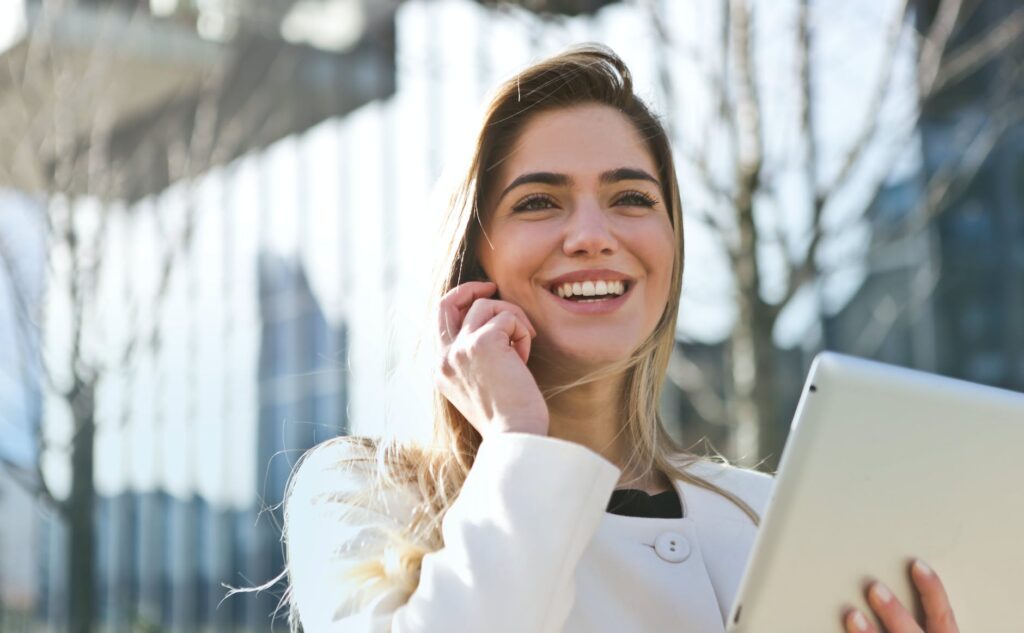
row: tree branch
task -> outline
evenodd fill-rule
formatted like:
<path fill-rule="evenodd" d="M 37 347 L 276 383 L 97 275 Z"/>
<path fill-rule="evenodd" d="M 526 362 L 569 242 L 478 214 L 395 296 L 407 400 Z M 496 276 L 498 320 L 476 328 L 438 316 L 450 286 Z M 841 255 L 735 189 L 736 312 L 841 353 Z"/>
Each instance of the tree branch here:
<path fill-rule="evenodd" d="M 758 240 L 758 230 L 754 216 L 755 198 L 760 186 L 761 171 L 763 163 L 762 114 L 755 77 L 756 69 L 752 48 L 753 34 L 750 5 L 747 0 L 730 0 L 730 14 L 732 18 L 732 32 L 738 76 L 736 91 L 736 185 L 735 204 L 738 232 L 738 243 L 733 262 L 740 294 L 759 301 L 761 279 L 756 252 Z"/>
<path fill-rule="evenodd" d="M 929 31 L 923 38 L 920 44 L 920 51 L 918 61 L 918 93 L 922 102 L 933 93 L 933 89 L 940 70 L 949 40 L 958 24 L 964 0 L 940 0 L 936 15 L 929 27 Z"/>
<path fill-rule="evenodd" d="M 964 150 L 959 161 L 949 161 L 929 180 L 925 195 L 920 199 L 911 215 L 911 221 L 900 231 L 901 235 L 914 234 L 926 228 L 934 219 L 948 208 L 950 202 L 970 184 L 987 159 L 995 145 L 1000 141 L 1007 130 L 1024 121 L 1024 104 L 1017 104 L 993 115 L 992 120 L 979 131 Z"/>
<path fill-rule="evenodd" d="M 970 42 L 962 45 L 947 55 L 947 59 L 942 65 L 931 87 L 932 93 L 937 93 L 947 86 L 978 70 L 1012 45 L 1019 42 L 1024 33 L 1024 6 L 1014 11 L 1011 15 L 990 31 Z"/>
<path fill-rule="evenodd" d="M 801 72 L 802 100 L 802 133 L 806 138 L 808 150 L 808 179 L 811 190 L 809 197 L 812 211 L 811 238 L 802 258 L 796 263 L 790 262 L 787 284 L 782 300 L 772 307 L 776 315 L 785 307 L 806 283 L 814 279 L 818 250 L 824 236 L 823 217 L 824 211 L 835 196 L 847 183 L 855 168 L 860 162 L 877 133 L 881 110 L 892 78 L 896 54 L 903 31 L 909 2 L 905 0 L 890 25 L 882 58 L 882 64 L 869 101 L 861 131 L 847 153 L 839 171 L 828 187 L 823 188 L 819 180 L 816 165 L 817 160 L 816 141 L 814 136 L 812 107 L 813 97 L 811 88 L 812 74 L 810 70 L 811 45 L 809 24 L 807 18 L 808 0 L 801 0 L 801 11 L 799 28 L 798 45 Z"/>
<path fill-rule="evenodd" d="M 923 306 L 933 295 L 940 279 L 940 275 L 933 271 L 922 269 L 915 274 L 919 278 L 924 275 L 928 275 L 921 287 L 916 289 L 905 301 L 897 302 L 892 293 L 888 293 L 875 306 L 872 312 L 872 319 L 859 334 L 850 351 L 860 356 L 876 357 L 882 345 L 902 316 Z"/>
<path fill-rule="evenodd" d="M 974 134 L 964 151 L 957 155 L 957 160 L 951 160 L 943 165 L 929 178 L 917 203 L 907 214 L 907 221 L 889 231 L 875 228 L 873 243 L 868 251 L 848 259 L 842 259 L 822 267 L 819 272 L 826 275 L 836 272 L 846 266 L 866 260 L 872 260 L 894 248 L 902 248 L 906 241 L 917 236 L 950 208 L 951 202 L 971 184 L 995 146 L 1009 128 L 1024 123 L 1024 104 L 1009 104 Z M 829 234 L 842 234 L 863 218 L 857 217 L 835 227 Z M 875 204 L 884 190 L 886 182 L 881 178 L 873 193 L 869 207 Z"/>
<path fill-rule="evenodd" d="M 951 72 L 946 70 L 943 56 L 950 37 L 955 30 L 962 6 L 962 0 L 943 0 L 927 35 L 922 40 L 918 75 L 927 79 L 919 84 L 921 102 L 947 82 L 979 67 L 1008 46 L 1015 34 L 1024 33 L 1024 10 L 1015 11 L 1012 20 L 981 36 L 950 60 L 956 64 Z M 892 77 L 894 61 L 884 62 L 869 104 L 865 123 L 857 139 L 847 153 L 839 172 L 827 188 L 815 196 L 811 240 L 803 258 L 790 268 L 789 281 L 782 300 L 774 307 L 778 312 L 791 300 L 803 285 L 815 277 L 817 253 L 825 233 L 821 220 L 824 211 L 839 192 L 847 186 L 851 176 L 877 135 L 881 109 Z M 893 60 L 902 35 L 909 4 L 905 2 L 890 27 L 884 60 Z M 945 185 L 951 185 L 953 179 L 942 177 L 929 182 L 929 195 L 933 200 L 922 206 L 934 210 L 944 206 L 934 196 L 939 195 L 945 199 Z M 971 146 L 973 152 L 990 151 L 995 140 L 990 134 L 975 139 Z M 919 108 L 908 124 L 902 128 L 909 134 L 916 130 L 921 113 Z M 924 228 L 920 223 L 934 217 L 937 212 L 918 213 L 921 219 L 908 231 L 912 232 Z M 876 198 L 885 184 L 884 178 L 879 180 L 872 199 Z M 1006 123 L 1000 123 L 994 127 L 1006 130 Z M 971 179 L 981 165 L 972 167 Z M 850 223 L 844 223 L 836 232 L 849 227 Z M 941 70 L 943 79 L 937 79 Z M 889 161 L 895 160 L 895 151 Z"/>
<path fill-rule="evenodd" d="M 65 508 L 64 503 L 54 496 L 42 476 L 42 471 L 40 467 L 41 460 L 37 457 L 34 468 L 27 468 L 6 458 L 0 458 L 0 465 L 10 473 L 13 480 L 30 495 L 34 496 L 59 513 L 63 513 Z"/>
<path fill-rule="evenodd" d="M 175 238 L 163 233 L 165 247 L 160 262 L 155 296 L 156 306 L 154 313 L 158 315 L 167 295 L 172 275 L 181 256 L 190 251 L 195 227 L 195 210 L 193 191 L 195 177 L 222 157 L 219 152 L 228 153 L 235 143 L 240 142 L 244 132 L 259 134 L 263 126 L 270 122 L 269 115 L 273 108 L 273 99 L 247 99 L 245 107 L 240 111 L 216 134 L 218 108 L 227 82 L 227 73 L 232 64 L 226 62 L 209 73 L 204 80 L 196 110 L 195 123 L 186 148 L 180 155 L 167 157 L 172 173 L 187 184 L 184 226 Z M 151 351 L 158 350 L 161 344 L 160 321 L 158 316 L 145 326 L 138 329 L 122 350 L 114 367 L 129 367 L 142 346 Z M 254 89 L 294 72 L 296 60 L 288 56 L 278 55 L 267 67 L 263 80 L 254 83 Z M 163 230 L 163 226 L 157 213 L 158 226 Z"/>
<path fill-rule="evenodd" d="M 737 194 L 737 198 L 752 194 L 757 188 L 763 160 L 763 136 L 761 116 L 762 110 L 755 78 L 757 70 L 752 48 L 753 38 L 753 30 L 751 10 L 747 0 L 730 0 L 732 20 L 733 43 L 738 73 L 736 96 L 736 117 L 737 142 L 736 152 L 739 169 L 739 188 L 746 191 Z"/>
<path fill-rule="evenodd" d="M 840 170 L 827 188 L 815 196 L 821 199 L 821 207 L 827 206 L 836 193 L 846 185 L 852 172 L 860 162 L 878 131 L 878 124 L 881 119 L 881 111 L 892 80 L 897 52 L 905 27 L 906 18 L 910 0 L 903 0 L 902 8 L 898 11 L 889 27 L 879 74 L 869 100 L 860 134 L 846 153 Z"/>

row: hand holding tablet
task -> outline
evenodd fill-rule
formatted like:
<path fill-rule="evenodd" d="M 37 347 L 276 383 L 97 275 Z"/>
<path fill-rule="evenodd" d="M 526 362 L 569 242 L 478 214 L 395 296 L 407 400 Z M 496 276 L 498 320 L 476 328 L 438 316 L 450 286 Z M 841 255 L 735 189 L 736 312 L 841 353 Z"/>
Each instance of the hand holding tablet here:
<path fill-rule="evenodd" d="M 910 573 L 920 597 L 924 613 L 921 621 L 915 618 L 906 605 L 902 604 L 883 583 L 876 581 L 870 584 L 867 591 L 868 602 L 888 633 L 959 633 L 954 613 L 947 594 L 940 578 L 927 564 L 918 559 L 910 565 Z M 880 633 L 879 629 L 858 609 L 849 608 L 843 618 L 848 633 Z"/>
<path fill-rule="evenodd" d="M 729 633 L 819 633 L 831 631 L 903 633 L 1022 632 L 1017 604 L 1024 593 L 1024 490 L 1024 394 L 826 352 L 813 363 L 780 464 L 772 496 L 728 620 Z M 911 563 L 919 557 L 938 572 L 934 575 L 912 573 Z"/>

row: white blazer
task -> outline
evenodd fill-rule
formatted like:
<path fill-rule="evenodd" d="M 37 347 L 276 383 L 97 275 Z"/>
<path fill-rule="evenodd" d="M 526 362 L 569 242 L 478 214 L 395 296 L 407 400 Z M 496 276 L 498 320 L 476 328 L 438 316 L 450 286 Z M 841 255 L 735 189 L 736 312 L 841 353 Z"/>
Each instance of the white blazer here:
<path fill-rule="evenodd" d="M 594 451 L 573 442 L 530 434 L 506 432 L 484 441 L 458 498 L 443 519 L 444 548 L 423 557 L 418 588 L 411 594 L 395 588 L 362 607 L 340 589 L 340 578 L 365 544 L 382 537 L 382 529 L 407 522 L 416 501 L 413 490 L 393 494 L 378 511 L 355 510 L 344 502 L 345 494 L 367 484 L 365 471 L 336 468 L 346 449 L 339 442 L 314 451 L 298 470 L 286 512 L 287 546 L 294 599 L 305 633 L 557 633 L 669 633 L 722 633 L 756 534 L 756 526 L 739 508 L 721 496 L 683 481 L 674 481 L 684 509 L 684 518 L 640 518 L 605 512 L 621 470 Z M 736 494 L 762 515 L 774 481 L 767 475 L 702 460 L 688 470 Z"/>

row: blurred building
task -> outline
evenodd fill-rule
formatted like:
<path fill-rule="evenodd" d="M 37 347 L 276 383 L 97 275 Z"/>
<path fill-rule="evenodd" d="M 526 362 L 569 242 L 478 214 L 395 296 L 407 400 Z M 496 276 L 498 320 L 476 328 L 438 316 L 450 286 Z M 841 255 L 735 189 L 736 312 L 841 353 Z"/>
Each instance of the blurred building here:
<path fill-rule="evenodd" d="M 937 368 L 939 372 L 1024 392 L 1024 198 L 1024 124 L 1016 123 L 998 133 L 990 153 L 978 167 L 977 175 L 964 187 L 956 188 L 949 209 L 937 219 L 936 228 L 943 273 L 935 293 Z M 1024 99 L 1024 41 L 1017 39 L 1001 58 L 967 79 L 951 83 L 925 110 L 921 126 L 927 175 L 938 175 L 955 156 L 963 130 L 977 129 L 1019 112 Z M 958 39 L 964 43 L 999 25 L 1020 9 L 1020 3 L 1012 0 L 991 0 L 983 3 Z"/>
<path fill-rule="evenodd" d="M 250 536 L 251 552 L 243 571 L 245 578 L 268 579 L 275 577 L 285 567 L 280 527 L 283 523 L 282 503 L 288 478 L 295 463 L 306 450 L 327 438 L 348 433 L 347 408 L 348 403 L 346 367 L 348 352 L 343 326 L 334 327 L 329 324 L 312 292 L 302 267 L 294 261 L 266 254 L 260 257 L 260 300 L 263 331 L 260 345 L 259 380 L 258 496 L 262 503 L 258 516 L 248 517 L 258 532 Z M 246 598 L 250 603 L 248 624 L 252 630 L 259 630 L 264 623 L 265 615 L 275 611 L 283 586 Z M 224 577 L 222 568 L 219 574 L 206 574 L 207 583 Z M 213 596 L 221 592 L 213 585 Z"/>
<path fill-rule="evenodd" d="M 309 284 L 299 253 L 280 244 L 275 215 L 289 221 L 309 212 L 309 191 L 293 179 L 304 174 L 293 152 L 263 150 L 283 139 L 284 146 L 313 127 L 394 92 L 393 6 L 376 2 L 347 2 L 348 20 L 318 27 L 316 10 L 297 16 L 293 2 L 254 4 L 239 17 L 237 3 L 152 2 L 152 6 L 110 1 L 74 2 L 49 17 L 42 3 L 30 0 L 21 7 L 22 30 L 0 44 L 0 54 L 13 69 L 25 68 L 25 90 L 32 86 L 32 54 L 24 35 L 45 30 L 49 45 L 72 66 L 94 55 L 110 55 L 110 67 L 91 90 L 107 85 L 107 106 L 113 111 L 108 171 L 116 175 L 97 201 L 84 172 L 75 172 L 65 193 L 87 199 L 75 212 L 87 216 L 95 205 L 116 218 L 105 256 L 111 260 L 100 303 L 124 308 L 100 326 L 114 331 L 111 348 L 126 341 L 116 335 L 139 327 L 126 312 L 131 302 L 146 302 L 154 286 L 133 276 L 140 270 L 152 271 L 157 243 L 148 220 L 158 211 L 180 216 L 188 205 L 200 206 L 196 240 L 163 304 L 160 347 L 140 355 L 129 369 L 101 381 L 97 419 L 96 585 L 99 617 L 109 631 L 269 631 L 283 586 L 224 599 L 227 585 L 250 588 L 276 577 L 283 567 L 280 504 L 291 466 L 313 443 L 347 431 L 347 341 L 336 308 L 329 319 Z M 0 455 L 9 467 L 0 478 L 0 508 L 18 520 L 4 521 L 0 536 L 0 629 L 28 626 L 23 616 L 33 612 L 57 629 L 67 622 L 67 596 L 86 580 L 66 577 L 66 531 L 55 513 L 41 510 L 11 473 L 31 477 L 40 456 L 31 452 L 44 403 L 37 381 L 16 377 L 15 356 L 3 355 L 5 423 Z M 47 176 L 17 161 L 26 149 L 19 144 L 19 93 L 0 88 L 0 142 L 4 142 L 4 186 L 37 192 Z M 187 186 L 170 161 L 176 143 L 195 134 L 204 103 L 215 119 Z M 2 335 L 20 336 L 11 314 L 5 285 Z M 93 132 L 85 116 L 73 133 L 85 139 Z M 272 172 L 288 153 L 289 178 Z M 60 496 L 63 482 L 59 469 L 50 482 Z M 60 101 L 40 83 L 43 103 Z M 49 410 L 50 426 L 61 424 L 61 412 Z M 88 111 L 87 90 L 74 105 Z M 18 234 L 4 225 L 5 238 Z"/>
<path fill-rule="evenodd" d="M 220 631 L 241 630 L 269 630 L 271 613 L 277 608 L 282 588 L 237 595 L 223 602 L 227 585 L 250 588 L 276 576 L 283 567 L 280 506 L 291 466 L 304 451 L 323 439 L 345 432 L 345 377 L 332 355 L 345 353 L 344 334 L 328 325 L 300 270 L 295 265 L 270 256 L 261 257 L 259 284 L 262 328 L 259 367 L 258 445 L 255 471 L 249 474 L 259 494 L 247 508 L 238 509 L 196 493 L 185 499 L 160 490 L 100 497 L 97 510 L 100 616 L 114 630 Z M 45 619 L 52 623 L 64 622 L 64 594 L 70 589 L 61 564 L 64 555 L 63 532 L 58 521 L 48 520 L 41 565 L 45 570 L 40 601 Z"/>
<path fill-rule="evenodd" d="M 36 511 L 36 500 L 31 492 L 37 481 L 36 465 L 38 458 L 35 442 L 41 418 L 40 376 L 35 338 L 29 328 L 24 327 L 22 306 L 12 301 L 0 300 L 0 515 L 3 519 L 0 523 L 0 631 L 19 631 L 29 627 L 28 618 L 37 605 L 42 571 L 36 554 L 41 546 L 39 531 L 41 520 Z M 0 193 L 0 246 L 8 256 L 6 265 L 0 267 L 0 297 L 9 297 L 15 288 L 26 295 L 26 303 L 37 301 L 43 291 L 45 258 L 39 200 L 10 192 Z"/>
<path fill-rule="evenodd" d="M 951 82 L 926 102 L 919 126 L 922 167 L 920 173 L 883 189 L 871 212 L 875 230 L 883 238 L 920 224 L 897 247 L 878 252 L 872 259 L 870 275 L 852 302 L 826 325 L 826 346 L 838 350 L 862 347 L 877 359 L 1003 388 L 1024 392 L 1024 243 L 1024 125 L 1018 122 L 1002 129 L 1000 120 L 1024 104 L 1024 42 L 1017 40 L 1006 52 L 965 78 Z M 968 44 L 1003 22 L 1020 4 L 1009 0 L 987 0 L 976 7 L 969 22 L 955 36 L 953 46 Z M 950 182 L 950 195 L 935 215 L 920 205 L 927 183 L 945 181 L 952 165 L 961 166 Z M 935 2 L 920 2 L 918 18 L 925 29 Z M 974 148 L 986 148 L 991 142 L 991 151 L 981 153 L 980 161 L 973 156 Z"/>

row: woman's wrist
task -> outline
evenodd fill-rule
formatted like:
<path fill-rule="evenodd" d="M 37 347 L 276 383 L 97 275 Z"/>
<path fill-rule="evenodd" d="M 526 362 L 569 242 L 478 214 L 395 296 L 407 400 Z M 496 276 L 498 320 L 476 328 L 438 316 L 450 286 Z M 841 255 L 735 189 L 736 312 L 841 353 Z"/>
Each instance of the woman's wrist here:
<path fill-rule="evenodd" d="M 549 422 L 545 419 L 522 419 L 508 420 L 503 419 L 497 420 L 486 426 L 488 429 L 487 436 L 497 433 L 526 433 L 547 436 L 549 429 Z"/>

